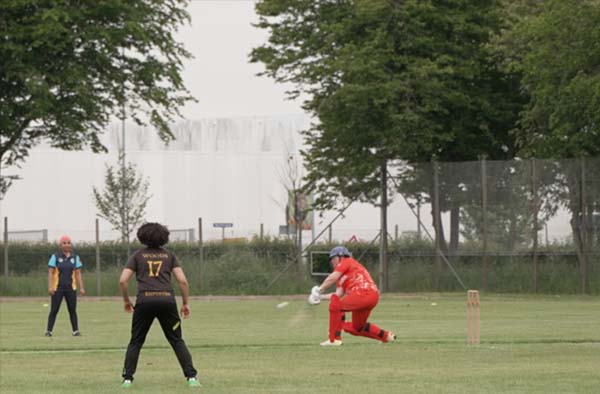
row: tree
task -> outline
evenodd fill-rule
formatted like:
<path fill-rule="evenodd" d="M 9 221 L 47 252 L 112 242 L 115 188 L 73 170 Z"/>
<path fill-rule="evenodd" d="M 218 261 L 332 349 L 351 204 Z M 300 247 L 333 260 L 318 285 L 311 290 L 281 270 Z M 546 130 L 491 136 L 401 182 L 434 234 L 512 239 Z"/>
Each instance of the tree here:
<path fill-rule="evenodd" d="M 99 212 L 99 216 L 113 225 L 113 229 L 119 231 L 121 235 L 121 240 L 129 245 L 129 239 L 131 232 L 143 222 L 145 217 L 145 208 L 151 196 L 147 195 L 149 185 L 148 181 L 144 179 L 141 173 L 138 174 L 136 166 L 132 163 L 128 163 L 124 166 L 117 168 L 107 165 L 105 179 L 104 192 L 93 187 L 93 194 L 96 206 Z"/>
<path fill-rule="evenodd" d="M 550 0 L 542 3 L 537 15 L 520 21 L 505 36 L 507 58 L 512 60 L 508 65 L 523 74 L 522 87 L 529 95 L 529 100 L 522 113 L 519 131 L 519 140 L 524 154 L 547 158 L 563 158 L 600 155 L 600 50 L 600 0 Z"/>
<path fill-rule="evenodd" d="M 303 190 L 303 168 L 302 164 L 295 155 L 290 152 L 279 173 L 280 178 L 286 192 L 287 203 L 285 207 L 285 217 L 287 226 L 293 225 L 295 229 L 295 236 L 297 251 L 297 261 L 296 261 L 299 284 L 304 280 L 304 273 L 302 269 L 303 257 L 302 253 L 303 247 L 302 235 L 307 223 L 308 214 L 312 209 L 310 206 L 310 198 Z"/>
<path fill-rule="evenodd" d="M 0 201 L 3 200 L 3 199 L 11 185 L 14 180 L 17 180 L 21 178 L 15 175 L 2 175 L 0 169 Z"/>
<path fill-rule="evenodd" d="M 89 145 L 94 152 L 106 152 L 99 136 L 113 116 L 123 118 L 125 112 L 139 124 L 152 123 L 165 143 L 173 138 L 168 125 L 179 113 L 177 108 L 192 99 L 181 80 L 182 60 L 192 56 L 174 38 L 174 31 L 190 18 L 184 8 L 188 0 L 153 1 L 149 0 L 115 1 L 107 0 L 84 2 L 74 0 L 7 0 L 0 3 L 0 167 L 18 165 L 25 160 L 30 149 L 42 140 L 57 148 L 68 150 L 79 150 Z"/>
<path fill-rule="evenodd" d="M 522 156 L 552 159 L 595 157 L 600 155 L 600 39 L 600 0 L 548 0 L 539 4 L 528 18 L 516 19 L 513 27 L 505 33 L 500 42 L 506 53 L 506 66 L 522 74 L 522 88 L 530 98 L 521 113 L 517 134 Z M 600 206 L 597 190 L 583 175 L 587 174 L 588 179 L 594 178 L 598 168 L 583 159 L 577 162 L 561 161 L 555 180 L 564 185 L 566 192 L 564 203 L 571 212 L 571 227 L 578 254 L 582 276 L 582 291 L 587 290 L 587 248 L 591 242 L 591 234 L 585 230 L 593 216 L 594 207 Z"/>
<path fill-rule="evenodd" d="M 518 81 L 498 68 L 493 49 L 488 44 L 502 26 L 499 2 L 494 0 L 429 2 L 413 0 L 329 1 L 299 0 L 289 1 L 263 0 L 255 6 L 260 17 L 257 26 L 270 31 L 269 42 L 251 51 L 251 60 L 266 64 L 265 74 L 280 82 L 292 82 L 297 88 L 289 93 L 293 97 L 303 92 L 309 96 L 303 107 L 318 118 L 318 123 L 304 133 L 308 149 L 303 152 L 308 171 L 307 186 L 317 194 L 315 206 L 325 209 L 335 207 L 341 198 L 380 204 L 383 211 L 387 202 L 388 187 L 384 181 L 389 167 L 396 164 L 437 160 L 476 160 L 481 155 L 506 157 L 515 151 L 510 133 L 518 108 Z M 432 190 L 429 184 L 425 191 L 431 196 Z M 442 229 L 436 229 L 439 237 Z"/>
<path fill-rule="evenodd" d="M 555 168 L 554 163 L 541 161 L 533 159 L 495 162 L 485 162 L 488 192 L 487 197 L 486 212 L 487 238 L 492 245 L 490 249 L 495 248 L 501 251 L 512 251 L 531 247 L 534 231 L 536 235 L 557 211 L 561 197 L 561 185 L 556 182 L 554 174 Z M 461 234 L 467 241 L 481 241 L 482 217 L 482 207 L 480 201 L 475 204 L 465 206 L 461 214 L 462 225 Z M 477 187 L 471 187 L 476 194 L 481 194 L 481 185 Z"/>
<path fill-rule="evenodd" d="M 364 201 L 374 201 L 377 197 L 382 164 L 389 160 L 429 161 L 434 156 L 441 160 L 475 160 L 483 153 L 493 156 L 506 155 L 513 145 L 508 134 L 517 106 L 511 107 L 503 97 L 509 90 L 517 91 L 513 80 L 505 82 L 506 76 L 496 68 L 492 50 L 485 45 L 501 27 L 497 1 L 466 2 L 462 1 L 434 2 L 380 0 L 376 1 L 307 1 L 299 0 L 283 2 L 265 0 L 257 4 L 257 11 L 261 17 L 257 26 L 270 31 L 269 43 L 252 50 L 251 59 L 266 64 L 265 74 L 280 82 L 293 82 L 298 88 L 289 93 L 293 97 L 302 91 L 309 95 L 304 107 L 317 116 L 320 122 L 304 134 L 310 147 L 305 153 L 310 173 L 308 178 L 320 193 L 317 205 L 325 205 L 341 193 L 346 197 L 360 196 Z"/>

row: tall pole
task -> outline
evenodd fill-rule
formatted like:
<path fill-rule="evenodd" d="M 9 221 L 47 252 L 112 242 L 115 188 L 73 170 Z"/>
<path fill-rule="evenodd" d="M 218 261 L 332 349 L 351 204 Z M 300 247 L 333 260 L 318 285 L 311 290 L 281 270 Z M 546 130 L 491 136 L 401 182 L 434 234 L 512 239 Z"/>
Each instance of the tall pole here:
<path fill-rule="evenodd" d="M 533 201 L 533 231 L 532 235 L 533 239 L 533 254 L 532 258 L 533 270 L 533 288 L 534 292 L 538 292 L 538 229 L 539 225 L 538 221 L 539 199 L 538 193 L 537 178 L 536 160 L 534 157 L 531 161 L 532 187 Z"/>
<path fill-rule="evenodd" d="M 587 246 L 588 242 L 587 227 L 587 212 L 586 179 L 586 164 L 585 157 L 581 157 L 581 170 L 580 193 L 580 239 L 581 237 L 580 248 L 582 257 L 581 264 L 581 293 L 587 293 L 588 277 L 588 254 Z"/>
<path fill-rule="evenodd" d="M 126 186 L 125 182 L 126 168 L 126 154 L 125 131 L 126 127 L 125 122 L 125 105 L 123 102 L 122 109 L 122 130 L 121 137 L 122 141 L 121 160 L 121 171 L 122 193 L 122 198 L 123 214 L 122 212 L 123 230 L 124 236 L 127 248 L 127 257 L 130 253 L 129 246 L 129 239 L 128 216 L 128 204 L 126 196 Z"/>
<path fill-rule="evenodd" d="M 387 207 L 388 203 L 387 194 L 387 163 L 385 159 L 381 166 L 381 219 L 380 242 L 380 257 L 379 280 L 382 292 L 388 292 L 388 244 L 387 221 Z"/>
<path fill-rule="evenodd" d="M 432 161 L 433 171 L 433 211 L 434 219 L 435 241 L 436 248 L 434 273 L 433 278 L 433 286 L 436 291 L 439 290 L 439 279 L 441 271 L 441 250 L 442 246 L 441 239 L 441 223 L 439 197 L 439 192 L 438 165 L 436 160 Z"/>
<path fill-rule="evenodd" d="M 482 285 L 481 287 L 485 290 L 487 288 L 488 274 L 488 261 L 487 250 L 488 246 L 487 231 L 487 185 L 486 162 L 485 158 L 482 158 L 481 163 L 481 193 L 482 215 L 482 226 L 481 230 L 482 234 L 483 260 Z"/>
<path fill-rule="evenodd" d="M 124 238 L 125 243 L 126 241 L 127 254 L 126 258 L 130 255 L 129 235 L 128 210 L 128 202 L 126 196 L 126 186 L 125 182 L 126 166 L 126 145 L 125 141 L 126 119 L 126 112 L 125 103 L 126 105 L 125 87 L 123 83 L 123 85 L 122 119 L 122 130 L 121 137 L 122 141 L 121 162 L 121 170 L 122 192 L 122 204 L 123 210 L 122 215 Z M 122 52 L 122 57 L 125 58 L 124 49 L 123 47 Z"/>

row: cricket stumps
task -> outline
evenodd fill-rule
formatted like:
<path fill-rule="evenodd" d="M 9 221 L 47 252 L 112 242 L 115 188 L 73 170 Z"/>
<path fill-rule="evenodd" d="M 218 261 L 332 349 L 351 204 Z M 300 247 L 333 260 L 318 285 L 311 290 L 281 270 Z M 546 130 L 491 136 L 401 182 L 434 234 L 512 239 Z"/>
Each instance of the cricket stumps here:
<path fill-rule="evenodd" d="M 467 345 L 475 345 L 480 343 L 480 305 L 479 292 L 476 290 L 468 290 L 467 299 Z"/>

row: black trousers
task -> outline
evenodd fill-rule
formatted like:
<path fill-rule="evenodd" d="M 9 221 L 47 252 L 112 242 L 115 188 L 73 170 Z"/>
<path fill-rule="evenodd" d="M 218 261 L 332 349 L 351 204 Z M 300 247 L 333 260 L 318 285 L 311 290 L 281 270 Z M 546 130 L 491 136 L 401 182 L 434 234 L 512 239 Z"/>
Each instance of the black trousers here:
<path fill-rule="evenodd" d="M 178 312 L 176 303 L 160 302 L 144 302 L 135 306 L 132 321 L 131 338 L 127 349 L 122 377 L 125 379 L 133 380 L 133 376 L 136 371 L 139 355 L 147 334 L 155 318 L 158 319 L 165 336 L 175 353 L 181 367 L 186 378 L 194 377 L 198 374 L 195 368 L 194 368 L 191 355 L 182 337 L 181 321 Z"/>
<path fill-rule="evenodd" d="M 60 308 L 63 296 L 66 302 L 70 318 L 71 326 L 73 331 L 78 331 L 78 320 L 77 316 L 76 311 L 77 300 L 76 291 L 72 289 L 58 289 L 52 297 L 51 295 L 51 308 L 49 313 L 47 327 L 47 331 L 52 331 L 55 323 L 56 317 Z"/>

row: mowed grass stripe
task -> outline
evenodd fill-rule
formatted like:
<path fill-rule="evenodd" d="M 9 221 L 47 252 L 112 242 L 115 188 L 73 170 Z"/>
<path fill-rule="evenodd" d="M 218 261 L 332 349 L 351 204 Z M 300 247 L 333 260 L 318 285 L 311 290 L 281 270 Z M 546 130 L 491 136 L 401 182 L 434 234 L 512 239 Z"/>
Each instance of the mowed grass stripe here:
<path fill-rule="evenodd" d="M 53 353 L 83 353 L 106 352 L 125 352 L 127 347 L 95 347 L 93 348 L 58 348 L 50 349 L 46 348 L 18 349 L 0 349 L 0 354 L 13 354 L 44 353 L 48 354 Z M 563 344 L 600 345 L 600 339 L 579 339 L 570 340 L 569 339 L 555 339 L 534 340 L 498 341 L 482 341 L 480 345 L 464 345 L 471 347 L 484 347 L 487 345 L 533 345 L 556 344 Z M 251 344 L 233 345 L 216 344 L 196 345 L 187 344 L 189 349 L 238 349 L 243 348 L 252 349 L 287 348 L 314 347 L 318 344 L 312 343 Z M 411 344 L 428 345 L 456 345 L 457 341 L 412 341 Z M 171 346 L 148 345 L 143 348 L 145 350 L 171 350 Z M 344 343 L 344 347 L 349 347 L 372 346 L 373 343 Z M 382 346 L 403 346 L 399 341 L 392 344 L 386 344 Z"/>
<path fill-rule="evenodd" d="M 303 300 L 292 300 L 285 308 L 276 308 L 280 300 L 191 301 L 192 317 L 182 322 L 185 341 L 189 346 L 197 368 L 204 393 L 219 394 L 313 393 L 317 389 L 324 392 L 351 394 L 378 393 L 443 394 L 597 394 L 600 383 L 600 313 L 600 297 L 563 296 L 483 295 L 481 311 L 481 346 L 466 346 L 466 293 L 424 295 L 420 298 L 384 297 L 369 320 L 397 333 L 399 341 L 388 345 L 346 335 L 341 348 L 322 348 L 317 344 L 327 336 L 327 304 L 307 309 Z M 78 310 L 83 337 L 72 337 L 65 306 L 61 309 L 52 339 L 43 336 L 48 310 L 40 301 L 0 302 L 0 378 L 2 394 L 40 393 L 49 394 L 57 393 L 99 394 L 119 392 L 120 376 L 126 346 L 129 340 L 131 315 L 124 313 L 119 300 L 80 302 Z M 132 391 L 148 394 L 189 392 L 174 354 L 165 340 L 159 324 L 155 321 L 142 351 Z"/>

